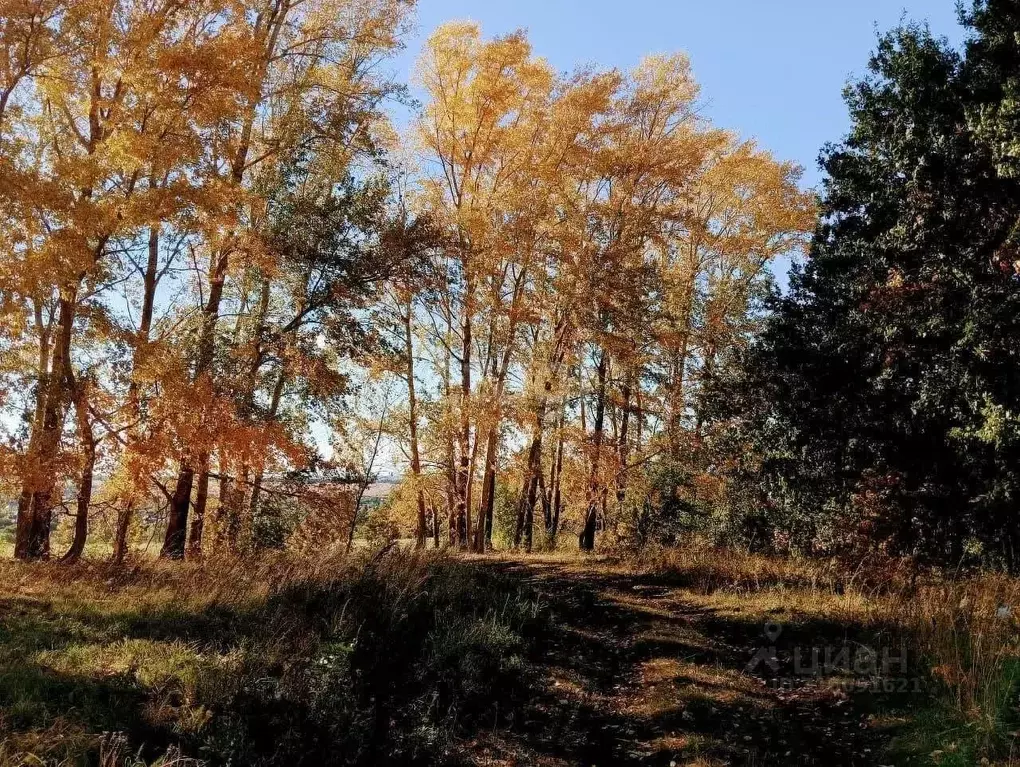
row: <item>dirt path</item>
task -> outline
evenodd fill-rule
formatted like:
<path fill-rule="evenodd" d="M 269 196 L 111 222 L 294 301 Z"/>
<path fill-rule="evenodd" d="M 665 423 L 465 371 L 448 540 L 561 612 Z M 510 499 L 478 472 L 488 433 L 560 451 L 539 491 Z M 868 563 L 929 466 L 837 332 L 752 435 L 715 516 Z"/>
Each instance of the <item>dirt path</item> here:
<path fill-rule="evenodd" d="M 712 596 L 689 591 L 682 584 L 648 576 L 564 563 L 488 563 L 515 573 L 551 615 L 551 625 L 535 640 L 536 693 L 509 729 L 479 737 L 473 756 L 477 764 L 562 765 L 687 765 L 705 767 L 720 765 L 880 765 L 888 735 L 875 711 L 889 708 L 873 691 L 848 694 L 831 679 L 786 689 L 767 662 L 769 638 L 788 667 L 792 646 L 848 647 L 857 642 L 859 627 L 826 621 L 801 621 L 783 631 L 779 624 L 766 627 L 761 614 L 713 603 Z M 747 666 L 762 648 L 767 650 L 752 673 Z"/>

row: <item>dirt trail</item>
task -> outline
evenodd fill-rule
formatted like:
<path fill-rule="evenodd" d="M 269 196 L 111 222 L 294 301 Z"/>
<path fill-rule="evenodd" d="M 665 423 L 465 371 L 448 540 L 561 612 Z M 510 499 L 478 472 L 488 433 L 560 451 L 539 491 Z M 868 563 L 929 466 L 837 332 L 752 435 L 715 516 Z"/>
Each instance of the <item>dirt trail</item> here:
<path fill-rule="evenodd" d="M 713 605 L 711 597 L 685 589 L 682 583 L 649 576 L 565 563 L 488 563 L 515 573 L 551 615 L 551 625 L 535 640 L 536 693 L 510 728 L 478 738 L 472 759 L 479 764 L 554 765 L 649 765 L 706 767 L 718 765 L 824 765 L 828 767 L 884 765 L 881 754 L 890 734 L 879 726 L 882 697 L 871 692 L 847 694 L 831 681 L 785 689 L 764 660 L 750 673 L 747 665 L 768 642 L 770 630 L 780 656 L 788 661 L 790 646 L 849 646 L 856 643 L 858 627 L 825 621 L 800 621 L 781 638 L 753 611 Z"/>

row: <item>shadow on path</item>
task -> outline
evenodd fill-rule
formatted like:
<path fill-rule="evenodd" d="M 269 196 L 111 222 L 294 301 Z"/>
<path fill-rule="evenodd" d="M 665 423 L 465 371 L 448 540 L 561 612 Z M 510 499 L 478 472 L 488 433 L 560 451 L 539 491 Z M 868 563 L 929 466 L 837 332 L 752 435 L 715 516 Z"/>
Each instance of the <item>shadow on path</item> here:
<path fill-rule="evenodd" d="M 854 689 L 818 678 L 786 689 L 777 674 L 787 673 L 793 646 L 854 649 L 875 638 L 877 629 L 829 620 L 801 620 L 772 637 L 780 669 L 773 671 L 765 661 L 749 672 L 748 664 L 768 641 L 760 614 L 739 615 L 712 605 L 710 597 L 697 598 L 668 579 L 559 564 L 480 561 L 479 566 L 496 568 L 524 580 L 552 619 L 534 640 L 533 662 L 543 683 L 509 730 L 480 737 L 476 743 L 475 762 L 483 764 L 588 765 L 825 765 L 829 767 L 876 765 L 890 733 L 877 726 L 875 712 L 888 706 L 883 695 Z"/>

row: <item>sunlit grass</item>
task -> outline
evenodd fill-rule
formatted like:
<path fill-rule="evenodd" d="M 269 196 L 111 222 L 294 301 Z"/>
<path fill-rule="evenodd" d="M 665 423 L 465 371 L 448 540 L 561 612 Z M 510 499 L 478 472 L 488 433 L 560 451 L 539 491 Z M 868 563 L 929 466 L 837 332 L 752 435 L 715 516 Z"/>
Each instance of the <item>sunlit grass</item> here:
<path fill-rule="evenodd" d="M 447 747 L 457 728 L 496 707 L 525 680 L 523 624 L 536 619 L 535 605 L 497 577 L 478 572 L 444 556 L 393 552 L 379 559 L 359 558 L 307 564 L 282 558 L 264 563 L 229 562 L 218 568 L 145 562 L 128 571 L 91 565 L 71 569 L 54 564 L 0 563 L 0 764 L 74 764 L 102 760 L 103 766 L 177 761 L 181 752 L 215 763 L 258 761 L 275 753 L 305 753 L 308 760 L 326 748 L 342 762 L 365 762 L 379 748 L 392 760 Z"/>
<path fill-rule="evenodd" d="M 692 546 L 649 553 L 611 566 L 634 568 L 676 579 L 683 587 L 683 601 L 688 605 L 712 610 L 717 616 L 754 625 L 770 621 L 791 630 L 823 621 L 847 627 L 892 644 L 905 643 L 916 661 L 910 673 L 922 673 L 935 698 L 909 711 L 892 752 L 916 764 L 949 765 L 1020 765 L 1020 622 L 1016 619 L 1020 601 L 1020 580 L 990 574 L 955 580 L 938 573 L 913 578 L 905 563 L 883 562 L 881 567 L 861 567 L 852 573 L 832 562 L 760 556 L 702 546 Z"/>
<path fill-rule="evenodd" d="M 75 568 L 0 560 L 0 764 L 101 762 L 106 765 L 153 763 L 202 754 L 210 762 L 282 748 L 303 749 L 317 738 L 343 750 L 347 761 L 363 760 L 382 747 L 392 759 L 447 753 L 480 717 L 489 730 L 543 684 L 561 699 L 599 707 L 619 706 L 635 721 L 712 721 L 717 708 L 765 717 L 775 712 L 774 701 L 739 665 L 712 662 L 721 640 L 716 625 L 754 638 L 766 622 L 777 623 L 796 640 L 813 643 L 833 634 L 893 646 L 909 642 L 912 673 L 925 675 L 925 693 L 904 707 L 877 711 L 871 725 L 898 733 L 890 759 L 933 765 L 1010 764 L 1016 744 L 1020 640 L 1014 607 L 1020 603 L 1020 586 L 1012 579 L 988 576 L 950 582 L 934 576 L 911 578 L 894 567 L 844 574 L 832 563 L 761 557 L 696 547 L 638 556 L 550 553 L 523 559 L 510 553 L 462 558 L 397 549 L 376 560 L 367 550 L 352 558 L 307 563 L 281 556 L 260 561 L 224 560 L 214 567 L 143 560 L 124 570 L 88 562 Z M 564 669 L 530 689 L 529 643 L 555 607 L 521 589 L 529 574 L 549 571 L 573 579 L 606 579 L 599 598 L 637 619 L 629 639 L 658 649 L 635 669 L 642 694 L 620 702 Z M 650 752 L 680 754 L 679 764 L 714 764 L 727 745 L 694 730 L 647 741 Z M 579 622 L 561 628 L 567 644 L 606 642 L 598 627 Z M 656 583 L 653 599 L 641 587 L 613 588 L 612 582 Z M 708 617 L 704 620 L 673 620 L 683 614 Z"/>

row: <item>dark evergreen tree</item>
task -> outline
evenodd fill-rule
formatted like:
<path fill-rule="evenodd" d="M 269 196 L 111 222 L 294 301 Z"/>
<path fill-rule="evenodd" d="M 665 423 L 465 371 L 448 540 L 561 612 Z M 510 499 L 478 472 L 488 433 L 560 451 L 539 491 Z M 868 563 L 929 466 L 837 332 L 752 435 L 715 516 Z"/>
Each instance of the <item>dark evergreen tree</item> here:
<path fill-rule="evenodd" d="M 1020 567 L 1018 415 L 1020 411 L 1020 286 L 1016 228 L 1020 215 L 1020 191 L 1013 171 L 1020 154 L 1004 137 L 1017 138 L 1020 110 L 1015 101 L 1020 16 L 1015 3 L 982 2 L 964 16 L 973 31 L 964 57 L 920 26 L 903 27 L 883 37 L 870 63 L 870 76 L 846 89 L 853 127 L 842 143 L 826 147 L 820 161 L 826 174 L 817 233 L 807 265 L 793 271 L 788 296 L 774 300 L 772 319 L 721 400 L 758 447 L 754 466 L 742 465 L 743 475 L 761 488 L 760 506 L 749 523 L 760 529 L 762 517 L 803 547 L 876 548 L 953 564 L 975 557 Z"/>

